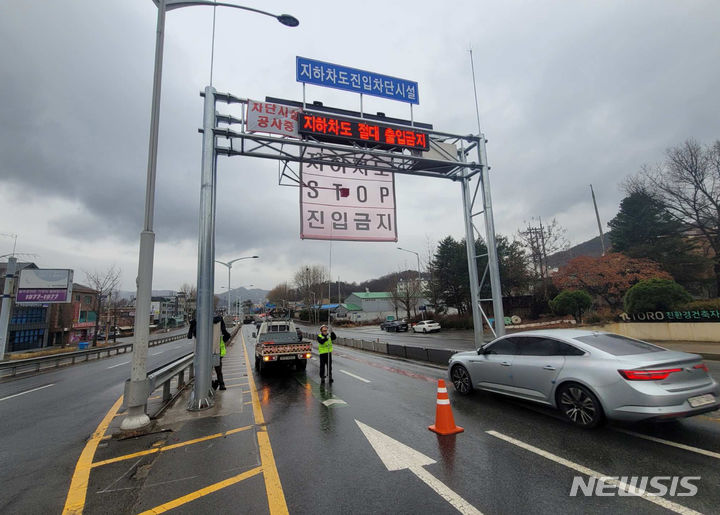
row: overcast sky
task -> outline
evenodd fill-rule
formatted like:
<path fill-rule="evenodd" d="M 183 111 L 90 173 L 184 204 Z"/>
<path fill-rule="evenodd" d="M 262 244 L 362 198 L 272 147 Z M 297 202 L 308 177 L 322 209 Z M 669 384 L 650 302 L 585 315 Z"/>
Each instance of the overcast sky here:
<path fill-rule="evenodd" d="M 302 86 L 294 80 L 296 55 L 418 81 L 420 104 L 414 108 L 415 120 L 432 123 L 436 130 L 459 134 L 478 133 L 468 48 L 473 48 L 482 129 L 487 137 L 496 232 L 512 236 L 532 217 L 556 218 L 574 245 L 598 235 L 589 186 L 593 184 L 603 225 L 617 214 L 623 178 L 663 158 L 665 150 L 691 137 L 705 144 L 720 138 L 720 1 L 702 1 L 431 1 L 246 1 L 243 5 L 298 17 L 301 26 L 289 29 L 268 16 L 218 7 L 213 83 L 218 91 L 261 101 L 266 96 L 302 100 Z M 73 268 L 76 282 L 84 282 L 84 271 L 103 271 L 114 265 L 122 269 L 122 289 L 134 290 L 144 209 L 155 34 L 156 8 L 151 0 L 3 0 L 0 11 L 0 233 L 17 235 L 17 250 L 43 268 Z M 213 8 L 192 6 L 167 13 L 156 195 L 154 289 L 178 289 L 184 282 L 196 284 L 202 113 L 201 90 L 209 84 Z M 301 265 L 330 265 L 330 242 L 300 239 L 298 189 L 278 185 L 278 162 L 247 157 L 219 157 L 215 257 L 224 260 L 256 254 L 262 258 L 235 264 L 231 286 L 270 288 L 291 278 Z M 416 266 L 415 255 L 397 250 L 397 246 L 420 252 L 424 263 L 428 247 L 446 236 L 464 237 L 460 185 L 449 180 L 396 176 L 398 243 L 333 242 L 331 277 L 357 282 Z M 307 99 L 346 109 L 359 109 L 358 95 L 309 85 Z M 409 119 L 407 103 L 365 97 L 365 110 Z M 216 267 L 216 292 L 228 281 L 225 267 Z M 13 239 L 0 235 L 0 255 L 12 252 Z"/>

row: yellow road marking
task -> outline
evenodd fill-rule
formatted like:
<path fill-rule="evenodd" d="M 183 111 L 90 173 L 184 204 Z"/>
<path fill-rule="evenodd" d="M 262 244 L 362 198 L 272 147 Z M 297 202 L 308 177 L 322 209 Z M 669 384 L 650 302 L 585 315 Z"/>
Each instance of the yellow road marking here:
<path fill-rule="evenodd" d="M 280 515 L 289 514 L 288 510 L 279 476 L 264 421 L 264 417 L 261 408 L 256 388 L 252 374 L 248 374 L 248 380 L 251 392 L 253 411 L 255 422 L 258 427 L 256 434 L 257 435 L 264 478 L 270 513 L 272 515 Z M 244 335 L 241 332 L 242 346 L 248 370 L 251 370 L 250 360 L 247 351 L 244 339 Z"/>
<path fill-rule="evenodd" d="M 97 467 L 146 455 L 160 452 L 164 452 L 181 447 L 194 444 L 213 439 L 222 437 L 250 429 L 253 426 L 243 426 L 245 427 L 238 428 L 221 433 L 211 435 L 199 438 L 157 448 L 150 449 L 97 462 L 92 463 L 92 467 Z"/>
<path fill-rule="evenodd" d="M 163 513 L 177 507 L 237 483 L 254 476 L 262 472 L 262 467 L 257 467 L 235 476 L 209 486 L 182 497 L 156 507 L 141 513 L 140 515 L 153 515 Z"/>
<path fill-rule="evenodd" d="M 123 398 L 122 395 L 107 413 L 91 437 L 86 444 L 77 462 L 71 482 L 62 515 L 81 514 L 84 508 L 91 466 L 98 444 L 103 437 L 113 418 L 122 404 Z"/>

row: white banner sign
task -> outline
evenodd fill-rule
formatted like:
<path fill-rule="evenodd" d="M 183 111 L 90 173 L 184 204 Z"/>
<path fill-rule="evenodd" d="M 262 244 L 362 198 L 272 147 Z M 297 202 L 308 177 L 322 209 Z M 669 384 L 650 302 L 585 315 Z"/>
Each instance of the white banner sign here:
<path fill-rule="evenodd" d="M 16 298 L 16 303 L 20 304 L 51 303 L 71 303 L 73 271 L 66 269 L 23 269 L 20 273 Z"/>
<path fill-rule="evenodd" d="M 301 238 L 308 239 L 365 241 L 397 241 L 394 181 L 394 174 L 390 172 L 375 171 L 354 167 L 320 165 L 302 163 L 301 168 L 300 206 L 301 214 Z"/>
<path fill-rule="evenodd" d="M 23 269 L 20 274 L 18 288 L 53 289 L 67 289 L 72 279 L 72 270 L 64 269 Z"/>
<path fill-rule="evenodd" d="M 299 138 L 298 129 L 297 115 L 301 112 L 300 108 L 286 105 L 248 100 L 246 121 L 247 120 L 247 132 L 266 132 L 290 137 Z"/>

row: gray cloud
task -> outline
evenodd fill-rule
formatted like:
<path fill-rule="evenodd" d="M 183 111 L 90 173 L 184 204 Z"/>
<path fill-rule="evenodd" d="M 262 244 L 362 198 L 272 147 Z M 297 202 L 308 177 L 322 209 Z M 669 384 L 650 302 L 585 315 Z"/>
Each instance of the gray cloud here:
<path fill-rule="evenodd" d="M 262 9 L 296 14 L 302 25 L 288 30 L 269 18 L 218 8 L 214 82 L 218 90 L 261 100 L 266 95 L 300 100 L 302 89 L 294 80 L 294 56 L 301 55 L 417 80 L 421 101 L 413 116 L 442 130 L 461 134 L 477 131 L 468 50 L 474 51 L 482 128 L 486 133 L 497 231 L 512 235 L 530 216 L 557 217 L 575 244 L 596 234 L 588 184 L 594 184 L 604 222 L 615 216 L 622 194 L 617 184 L 645 163 L 661 161 L 665 149 L 691 137 L 706 143 L 719 137 L 720 42 L 716 28 L 720 5 L 710 0 L 687 3 L 645 0 L 631 3 L 616 1 L 598 3 L 454 2 L 391 3 L 371 1 L 348 16 L 347 6 L 337 2 L 263 2 Z M 26 246 L 42 250 L 44 264 L 103 269 L 111 255 L 123 262 L 125 288 L 132 287 L 144 207 L 156 10 L 149 0 L 49 2 L 37 3 L 10 0 L 0 16 L 0 122 L 0 187 L 14 195 L 7 205 L 20 205 L 26 197 L 36 206 L 75 206 L 56 213 L 37 209 L 20 217 L 0 207 L 0 232 L 18 232 Z M 197 93 L 208 83 L 212 10 L 192 7 L 167 14 L 154 230 L 157 236 L 156 288 L 174 288 L 185 280 L 194 280 L 198 226 L 202 101 Z M 278 186 L 276 162 L 223 156 L 218 162 L 217 257 L 257 254 L 263 257 L 247 267 L 256 286 L 269 287 L 288 278 L 302 263 L 330 264 L 330 243 L 299 240 L 297 189 Z M 464 236 L 459 185 L 423 178 L 397 177 L 399 245 L 425 253 L 428 240 Z M 335 242 L 332 247 L 333 269 L 346 280 L 362 280 L 414 265 L 414 257 L 396 250 L 396 244 Z M 357 96 L 310 86 L 307 99 L 357 110 Z M 365 110 L 409 118 L 408 106 L 366 97 Z M 93 255 L 76 250 L 90 243 L 101 254 Z"/>

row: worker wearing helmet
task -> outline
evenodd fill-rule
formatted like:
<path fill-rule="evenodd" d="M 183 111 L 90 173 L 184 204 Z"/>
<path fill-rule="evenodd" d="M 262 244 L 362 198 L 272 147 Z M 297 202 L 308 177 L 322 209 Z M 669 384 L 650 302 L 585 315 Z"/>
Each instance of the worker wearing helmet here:
<path fill-rule="evenodd" d="M 324 325 L 320 327 L 320 332 L 317 336 L 319 357 L 320 361 L 320 374 L 321 382 L 325 382 L 326 368 L 330 384 L 333 382 L 332 371 L 332 342 L 336 339 L 336 335 L 333 331 L 328 334 L 328 325 Z"/>

